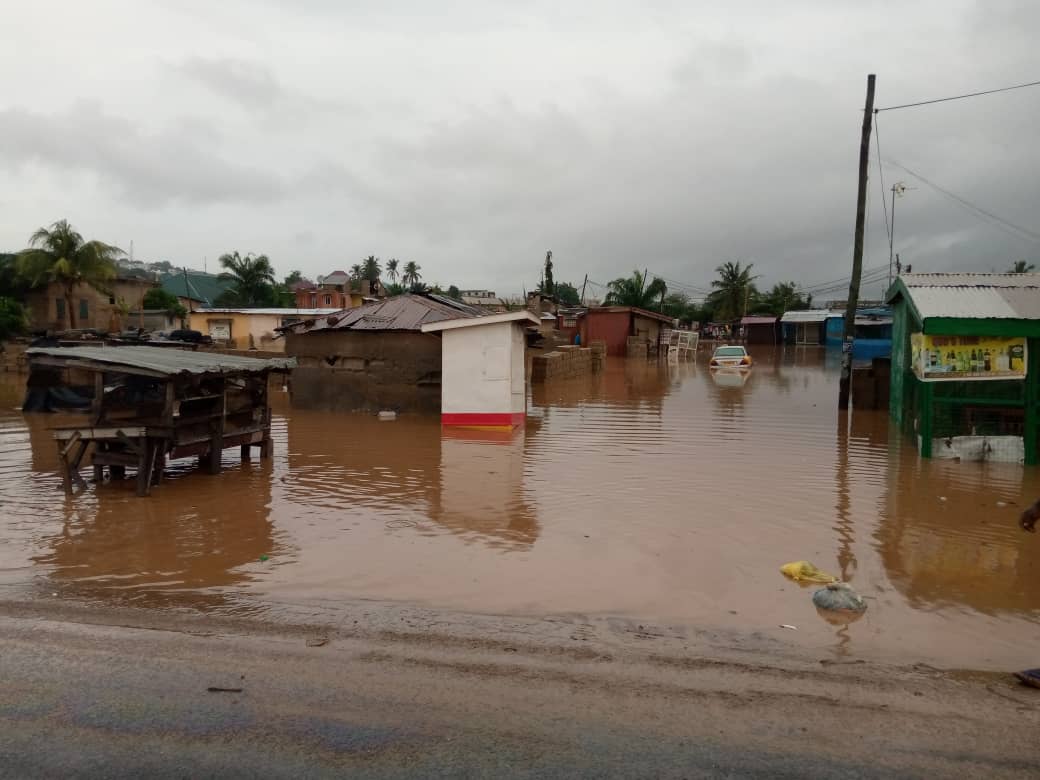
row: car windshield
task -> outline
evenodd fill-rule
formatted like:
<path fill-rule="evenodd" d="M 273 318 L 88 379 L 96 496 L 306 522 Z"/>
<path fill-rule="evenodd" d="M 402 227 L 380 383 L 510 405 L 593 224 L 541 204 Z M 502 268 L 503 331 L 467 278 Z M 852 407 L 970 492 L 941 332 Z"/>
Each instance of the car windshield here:
<path fill-rule="evenodd" d="M 742 357 L 745 355 L 745 351 L 743 347 L 723 347 L 716 350 L 715 355 L 717 357 Z"/>

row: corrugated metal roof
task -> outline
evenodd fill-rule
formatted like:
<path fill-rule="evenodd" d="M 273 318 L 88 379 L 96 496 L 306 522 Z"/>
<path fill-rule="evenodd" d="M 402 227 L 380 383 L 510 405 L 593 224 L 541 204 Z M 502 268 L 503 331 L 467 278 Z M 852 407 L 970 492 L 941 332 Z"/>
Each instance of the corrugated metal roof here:
<path fill-rule="evenodd" d="M 146 346 L 38 347 L 27 349 L 26 354 L 30 357 L 41 355 L 71 360 L 86 360 L 124 367 L 131 373 L 134 368 L 166 375 L 217 373 L 252 373 L 273 370 L 286 370 L 296 366 L 295 358 L 260 359 L 214 353 Z"/>
<path fill-rule="evenodd" d="M 481 316 L 483 312 L 450 299 L 434 295 L 403 294 L 398 296 L 365 304 L 359 307 L 342 310 L 333 314 L 287 325 L 279 329 L 284 332 L 305 333 L 328 330 L 381 331 L 419 331 L 422 325 L 445 320 Z"/>
<path fill-rule="evenodd" d="M 958 273 L 954 274 L 903 274 L 898 279 L 906 288 L 914 306 L 922 318 L 1003 319 L 1040 319 L 1040 274 L 989 274 Z"/>
<path fill-rule="evenodd" d="M 781 319 L 781 322 L 788 323 L 823 323 L 832 313 L 828 310 L 800 310 L 786 312 Z"/>

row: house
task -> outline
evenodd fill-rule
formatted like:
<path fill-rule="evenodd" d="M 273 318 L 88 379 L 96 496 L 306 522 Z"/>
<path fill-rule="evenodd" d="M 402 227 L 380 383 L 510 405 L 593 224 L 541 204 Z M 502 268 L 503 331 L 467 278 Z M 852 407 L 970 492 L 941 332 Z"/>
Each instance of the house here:
<path fill-rule="evenodd" d="M 479 317 L 482 311 L 446 297 L 430 294 L 404 294 L 371 302 L 332 314 L 309 318 L 282 328 L 286 353 L 297 358 L 298 364 L 291 377 L 291 399 L 295 407 L 339 411 L 383 411 L 441 413 L 442 342 L 438 336 L 422 332 L 422 325 L 449 320 Z"/>
<path fill-rule="evenodd" d="M 784 343 L 800 345 L 823 345 L 825 341 L 824 325 L 831 312 L 826 310 L 802 310 L 786 312 L 781 318 L 782 339 Z"/>
<path fill-rule="evenodd" d="M 383 296 L 382 286 L 378 281 L 374 283 L 367 280 L 354 281 L 350 275 L 341 270 L 337 270 L 323 277 L 318 277 L 318 283 L 313 285 L 299 284 L 294 286 L 296 305 L 301 308 L 331 308 L 339 310 L 361 306 L 366 301 Z"/>
<path fill-rule="evenodd" d="M 188 312 L 189 327 L 211 337 L 216 344 L 234 349 L 256 349 L 268 351 L 284 351 L 285 342 L 278 337 L 278 329 L 301 320 L 336 313 L 336 309 L 252 308 L 203 308 Z"/>
<path fill-rule="evenodd" d="M 607 306 L 588 309 L 578 317 L 578 331 L 582 345 L 597 341 L 606 341 L 608 356 L 645 355 L 650 347 L 657 348 L 662 329 L 672 327 L 675 320 L 663 314 L 631 306 Z"/>
<path fill-rule="evenodd" d="M 890 417 L 913 437 L 921 456 L 1037 463 L 1040 414 L 1037 401 L 1040 372 L 1033 354 L 1040 345 L 1040 274 L 903 274 L 895 280 L 886 297 L 892 308 L 892 356 L 889 403 Z"/>
<path fill-rule="evenodd" d="M 780 330 L 778 320 L 775 316 L 761 315 L 743 316 L 739 323 L 743 332 L 745 342 L 749 344 L 777 344 L 780 340 Z"/>
<path fill-rule="evenodd" d="M 189 311 L 196 308 L 210 308 L 216 306 L 220 296 L 232 287 L 232 281 L 219 275 L 192 270 L 183 270 L 162 274 L 159 278 L 159 285 L 166 291 L 176 296 L 180 304 Z"/>
<path fill-rule="evenodd" d="M 156 286 L 156 282 L 134 276 L 120 276 L 108 283 L 107 289 L 103 291 L 82 283 L 75 286 L 72 293 L 73 317 L 76 330 L 120 331 L 126 324 L 121 308 L 137 310 L 142 308 L 143 299 L 148 290 Z M 55 281 L 46 286 L 31 290 L 26 296 L 26 306 L 32 331 L 60 331 L 69 329 L 68 303 L 64 286 Z"/>

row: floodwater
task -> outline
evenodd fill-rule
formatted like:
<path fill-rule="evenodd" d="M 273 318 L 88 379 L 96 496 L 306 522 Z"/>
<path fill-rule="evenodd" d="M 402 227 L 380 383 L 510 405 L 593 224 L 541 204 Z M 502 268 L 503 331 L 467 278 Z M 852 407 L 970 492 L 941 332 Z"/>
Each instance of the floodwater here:
<path fill-rule="evenodd" d="M 407 601 L 435 607 L 503 614 L 619 615 L 661 625 L 715 627 L 775 638 L 834 654 L 993 669 L 1036 665 L 1040 622 L 1040 538 L 1017 529 L 1017 513 L 1040 494 L 1040 471 L 1015 465 L 925 461 L 890 427 L 885 412 L 836 413 L 838 356 L 814 347 L 760 351 L 746 383 L 734 375 L 712 376 L 702 350 L 696 364 L 672 365 L 611 359 L 601 375 L 531 390 L 527 427 L 511 435 L 442 431 L 436 420 L 405 418 L 394 421 L 292 410 L 284 393 L 276 393 L 273 459 L 239 464 L 237 449 L 225 451 L 224 474 L 212 477 L 179 460 L 150 498 L 135 498 L 132 480 L 65 499 L 57 473 L 56 448 L 48 433 L 58 417 L 20 414 L 21 380 L 0 374 L 0 597 L 57 596 L 120 604 L 278 617 L 280 605 L 326 605 L 360 599 Z M 848 580 L 869 600 L 866 615 L 850 625 L 831 625 L 815 611 L 808 589 L 783 579 L 778 566 L 803 558 Z"/>

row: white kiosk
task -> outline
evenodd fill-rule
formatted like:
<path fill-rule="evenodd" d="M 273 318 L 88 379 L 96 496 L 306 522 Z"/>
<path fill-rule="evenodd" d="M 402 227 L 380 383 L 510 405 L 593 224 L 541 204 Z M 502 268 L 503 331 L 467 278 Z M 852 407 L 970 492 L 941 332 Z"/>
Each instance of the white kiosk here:
<path fill-rule="evenodd" d="M 539 319 L 528 310 L 476 317 L 448 320 L 422 325 L 422 333 L 441 332 L 442 342 L 442 424 L 446 426 L 510 429 L 523 424 L 526 412 L 525 339 L 524 330 L 528 325 L 539 325 Z"/>

